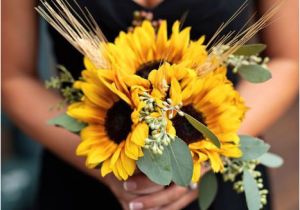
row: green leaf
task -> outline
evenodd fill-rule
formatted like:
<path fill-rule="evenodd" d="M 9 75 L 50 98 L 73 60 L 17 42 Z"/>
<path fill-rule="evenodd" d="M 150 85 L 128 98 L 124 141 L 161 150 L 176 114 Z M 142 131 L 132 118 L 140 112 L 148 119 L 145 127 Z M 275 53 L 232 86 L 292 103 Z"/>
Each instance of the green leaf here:
<path fill-rule="evenodd" d="M 240 149 L 242 150 L 243 154 L 244 155 L 240 158 L 238 159 L 246 161 L 253 160 L 258 158 L 264 154 L 269 150 L 270 146 L 263 141 L 257 138 L 249 136 L 244 135 L 240 135 Z"/>
<path fill-rule="evenodd" d="M 221 147 L 220 142 L 218 138 L 213 132 L 209 130 L 209 128 L 202 123 L 197 120 L 190 115 L 186 113 L 184 113 L 185 118 L 186 118 L 191 125 L 200 132 L 206 137 L 210 140 L 211 140 L 212 143 L 219 148 Z"/>
<path fill-rule="evenodd" d="M 243 184 L 245 192 L 246 199 L 247 205 L 249 210 L 260 210 L 260 206 L 261 204 L 260 199 L 260 195 L 259 190 L 257 184 L 255 180 L 251 174 L 247 169 L 245 169 L 243 175 Z"/>
<path fill-rule="evenodd" d="M 153 154 L 149 149 L 144 149 L 143 152 L 144 152 L 144 156 L 137 160 L 137 165 L 140 170 L 151 180 L 156 183 L 162 185 L 169 185 L 172 179 L 172 171 L 170 157 L 168 152 L 164 151 L 161 155 L 157 154 Z"/>
<path fill-rule="evenodd" d="M 243 65 L 239 67 L 238 71 L 242 78 L 250 82 L 255 83 L 261 83 L 266 81 L 272 78 L 272 76 L 271 72 L 267 69 L 262 67 L 262 66 L 256 64 L 253 64 L 249 65 Z"/>
<path fill-rule="evenodd" d="M 260 163 L 268 167 L 275 168 L 280 167 L 283 163 L 284 162 L 282 158 L 279 156 L 275 154 L 271 153 L 266 153 L 264 154 L 260 157 L 259 158 Z"/>
<path fill-rule="evenodd" d="M 54 125 L 60 127 L 62 127 L 71 132 L 76 133 L 80 132 L 85 126 L 86 128 L 86 124 L 79 121 L 69 116 L 65 113 L 62 114 L 54 118 L 49 120 L 48 123 L 50 125 Z"/>
<path fill-rule="evenodd" d="M 256 55 L 263 51 L 266 47 L 266 45 L 262 44 L 247 44 L 249 45 L 244 45 L 239 48 L 234 54 L 235 55 L 242 55 L 247 56 Z"/>
<path fill-rule="evenodd" d="M 216 175 L 212 172 L 211 171 L 207 173 L 201 178 L 199 186 L 199 190 L 198 203 L 201 209 L 202 210 L 207 210 L 210 206 L 214 200 L 217 193 L 218 186 L 217 181 Z"/>
<path fill-rule="evenodd" d="M 175 139 L 167 148 L 168 152 L 170 156 L 172 171 L 172 180 L 178 185 L 182 186 L 186 186 L 190 184 L 192 178 L 193 170 L 193 162 L 192 158 L 191 153 L 187 145 L 184 141 L 177 137 L 175 137 Z"/>

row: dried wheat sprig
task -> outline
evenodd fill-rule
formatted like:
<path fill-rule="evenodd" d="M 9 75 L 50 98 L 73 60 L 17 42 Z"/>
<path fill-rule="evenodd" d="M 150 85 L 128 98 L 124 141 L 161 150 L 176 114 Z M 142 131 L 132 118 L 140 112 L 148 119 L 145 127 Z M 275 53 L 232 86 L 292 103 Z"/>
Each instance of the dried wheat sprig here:
<path fill-rule="evenodd" d="M 59 0 L 51 1 L 52 5 L 51 5 L 45 0 L 40 0 L 41 4 L 35 8 L 42 17 L 50 24 L 71 44 L 81 53 L 85 56 L 90 59 L 93 64 L 98 68 L 102 68 L 109 69 L 109 62 L 105 58 L 104 54 L 105 48 L 107 41 L 101 30 L 95 21 L 92 16 L 88 11 L 84 12 L 76 2 L 74 1 L 79 10 L 80 14 L 65 0 Z"/>
<path fill-rule="evenodd" d="M 283 2 L 279 2 L 272 7 L 259 19 L 254 23 L 247 28 L 242 31 L 240 31 L 233 37 L 233 32 L 229 32 L 227 35 L 223 36 L 218 40 L 216 42 L 209 50 L 208 48 L 209 56 L 208 54 L 207 62 L 197 67 L 196 71 L 198 75 L 203 75 L 207 73 L 212 71 L 218 67 L 223 64 L 226 59 L 243 45 L 247 42 L 262 29 L 266 27 L 271 19 L 279 10 Z M 221 25 L 215 34 L 209 42 L 210 45 L 213 39 L 214 41 L 216 38 L 226 26 L 229 24 L 228 21 L 232 21 L 245 7 L 244 3 L 239 10 L 224 24 Z M 221 45 L 225 45 L 229 46 L 228 50 L 224 51 L 222 54 L 218 56 L 217 61 L 218 62 L 212 63 L 212 59 L 216 59 L 212 52 L 212 48 L 216 47 L 220 47 Z"/>

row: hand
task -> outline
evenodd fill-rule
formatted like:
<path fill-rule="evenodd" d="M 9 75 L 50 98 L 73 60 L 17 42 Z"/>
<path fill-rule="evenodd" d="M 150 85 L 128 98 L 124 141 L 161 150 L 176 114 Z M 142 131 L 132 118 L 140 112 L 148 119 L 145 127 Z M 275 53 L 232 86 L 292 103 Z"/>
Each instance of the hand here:
<path fill-rule="evenodd" d="M 130 210 L 178 210 L 183 208 L 189 204 L 191 202 L 197 197 L 198 191 L 197 187 L 194 189 L 192 189 L 185 187 L 178 186 L 174 184 L 171 184 L 171 185 L 167 187 L 160 191 L 146 195 L 137 197 L 132 199 L 129 204 Z"/>
<path fill-rule="evenodd" d="M 108 186 L 117 198 L 121 204 L 124 210 L 130 210 L 134 209 L 134 208 L 133 204 L 129 201 L 131 201 L 140 197 L 139 196 L 149 195 L 150 194 L 164 190 L 164 186 L 159 185 L 154 183 L 151 181 L 144 175 L 140 173 L 135 175 L 131 177 L 126 181 L 125 182 L 121 182 L 118 180 L 112 175 L 108 175 L 108 176 L 104 178 L 104 181 Z"/>
<path fill-rule="evenodd" d="M 133 176 L 123 183 L 117 180 L 113 175 L 109 175 L 106 179 L 106 183 L 110 188 L 117 198 L 121 204 L 124 210 L 140 210 L 144 209 L 153 210 L 155 209 L 160 210 L 175 210 L 183 208 L 193 201 L 197 197 L 198 193 L 197 184 L 190 188 L 178 186 L 172 183 L 170 186 L 166 187 L 156 184 L 151 181 L 144 175 L 140 173 Z M 201 175 L 205 174 L 209 169 L 203 168 Z"/>
<path fill-rule="evenodd" d="M 138 190 L 140 191 L 127 189 L 128 192 L 135 194 L 140 196 L 132 198 L 129 203 L 129 210 L 140 210 L 144 209 L 153 210 L 177 210 L 181 209 L 185 207 L 198 197 L 198 186 L 199 185 L 195 184 L 189 187 L 183 187 L 172 184 L 167 187 L 163 187 L 155 184 L 148 180 L 144 175 L 140 175 L 139 177 L 141 185 L 144 180 L 147 184 L 143 190 L 144 191 Z M 202 167 L 201 172 L 201 176 L 202 176 L 211 169 L 208 167 Z M 137 177 L 132 177 L 130 181 L 134 181 Z M 141 195 L 146 192 L 149 194 Z"/>

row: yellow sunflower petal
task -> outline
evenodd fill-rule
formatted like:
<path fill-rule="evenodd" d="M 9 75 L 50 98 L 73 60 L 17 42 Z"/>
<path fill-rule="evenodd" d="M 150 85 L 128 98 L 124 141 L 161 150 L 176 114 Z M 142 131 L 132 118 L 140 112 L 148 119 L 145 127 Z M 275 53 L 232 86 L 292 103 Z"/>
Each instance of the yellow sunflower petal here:
<path fill-rule="evenodd" d="M 105 113 L 102 109 L 89 106 L 82 102 L 76 102 L 78 103 L 74 103 L 69 106 L 66 113 L 70 116 L 78 120 L 83 122 L 92 123 L 103 124 L 105 119 Z"/>
<path fill-rule="evenodd" d="M 93 138 L 98 140 L 101 141 L 101 139 L 107 136 L 105 129 L 106 128 L 102 125 L 94 124 L 90 124 L 81 130 L 80 135 L 81 139 L 84 140 Z"/>
<path fill-rule="evenodd" d="M 112 142 L 105 147 L 106 148 L 98 147 L 93 147 L 91 151 L 89 153 L 87 157 L 86 163 L 88 167 L 95 164 L 99 164 L 103 161 L 109 158 L 114 152 L 117 148 L 117 145 L 114 143 Z"/>
<path fill-rule="evenodd" d="M 135 85 L 140 86 L 141 86 L 147 89 L 148 89 L 150 85 L 149 81 L 139 76 L 135 75 L 128 75 L 123 77 L 125 82 L 128 87 L 137 86 Z"/>
<path fill-rule="evenodd" d="M 119 90 L 117 89 L 116 84 L 112 83 L 114 84 L 109 84 L 109 83 L 103 80 L 102 79 L 103 84 L 104 82 L 105 84 L 109 89 L 123 100 L 129 105 L 133 104 L 131 102 L 131 101 L 128 96 Z"/>
<path fill-rule="evenodd" d="M 99 143 L 99 140 L 97 139 L 88 139 L 90 140 L 85 140 L 81 142 L 78 146 L 76 150 L 76 155 L 81 156 L 86 155 L 90 152 L 92 144 L 93 145 Z"/>
<path fill-rule="evenodd" d="M 118 159 L 119 159 L 121 151 L 123 150 L 124 142 L 123 140 L 118 146 L 118 147 L 113 154 L 111 158 L 110 167 L 113 168 Z"/>
<path fill-rule="evenodd" d="M 128 175 L 122 164 L 121 160 L 120 158 L 116 161 L 115 166 L 119 174 L 122 179 L 123 180 L 127 180 L 128 176 Z"/>
<path fill-rule="evenodd" d="M 166 129 L 168 134 L 173 138 L 176 136 L 176 131 L 171 120 L 168 120 L 167 123 L 167 128 Z"/>
<path fill-rule="evenodd" d="M 129 134 L 126 140 L 125 145 L 125 154 L 130 158 L 134 160 L 137 160 L 139 156 L 139 148 L 141 148 L 130 140 L 131 138 L 131 134 Z"/>
<path fill-rule="evenodd" d="M 223 170 L 223 163 L 221 159 L 219 154 L 215 152 L 208 151 L 207 154 L 209 158 L 211 165 L 212 169 L 214 172 L 218 172 Z"/>
<path fill-rule="evenodd" d="M 85 96 L 89 98 L 89 100 L 93 102 L 96 105 L 104 109 L 107 109 L 112 106 L 113 102 L 111 99 L 111 95 L 109 92 L 105 91 L 105 89 L 97 87 L 96 85 L 88 83 L 83 83 L 81 86 L 81 88 Z"/>
<path fill-rule="evenodd" d="M 156 59 L 159 59 L 161 57 L 165 57 L 167 53 L 166 46 L 167 48 L 167 38 L 168 40 L 167 33 L 167 23 L 166 21 L 162 21 L 159 28 L 157 35 L 156 44 Z"/>
<path fill-rule="evenodd" d="M 121 158 L 122 164 L 124 168 L 129 176 L 132 176 L 134 172 L 136 167 L 136 163 L 135 160 L 132 159 L 126 156 L 125 152 L 122 152 L 121 154 Z"/>
<path fill-rule="evenodd" d="M 201 174 L 201 166 L 200 161 L 196 160 L 193 160 L 193 170 L 192 181 L 193 183 L 197 183 L 199 181 Z"/>
<path fill-rule="evenodd" d="M 101 173 L 102 177 L 106 176 L 107 174 L 112 172 L 112 169 L 110 167 L 110 159 L 105 160 L 102 164 L 101 169 Z"/>
<path fill-rule="evenodd" d="M 238 158 L 242 156 L 242 152 L 239 147 L 238 145 L 230 144 L 223 144 L 221 150 L 221 154 L 228 157 Z"/>
<path fill-rule="evenodd" d="M 149 128 L 147 124 L 143 122 L 144 123 L 140 123 L 133 129 L 131 137 L 131 141 L 140 146 L 144 146 L 145 145 L 145 141 L 148 136 L 149 130 Z"/>
<path fill-rule="evenodd" d="M 181 103 L 182 102 L 182 98 L 181 89 L 179 82 L 178 83 L 177 79 L 173 78 L 171 81 L 170 93 L 170 97 L 172 100 L 173 105 L 177 105 Z"/>
<path fill-rule="evenodd" d="M 116 166 L 115 165 L 112 169 L 113 172 L 116 178 L 120 181 L 122 181 L 122 177 L 120 175 L 118 170 Z"/>

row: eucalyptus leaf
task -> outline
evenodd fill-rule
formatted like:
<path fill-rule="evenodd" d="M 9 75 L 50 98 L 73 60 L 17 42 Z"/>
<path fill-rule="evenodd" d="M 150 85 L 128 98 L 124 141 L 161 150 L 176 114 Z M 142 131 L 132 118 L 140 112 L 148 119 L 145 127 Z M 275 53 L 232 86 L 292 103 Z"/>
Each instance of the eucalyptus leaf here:
<path fill-rule="evenodd" d="M 260 163 L 268 167 L 275 168 L 280 167 L 283 163 L 284 162 L 282 158 L 279 156 L 275 154 L 271 153 L 266 153 L 264 154 L 260 157 L 259 158 Z"/>
<path fill-rule="evenodd" d="M 263 51 L 266 47 L 266 45 L 262 44 L 247 44 L 249 45 L 244 45 L 239 48 L 234 54 L 235 55 L 242 55 L 247 56 L 256 55 Z"/>
<path fill-rule="evenodd" d="M 62 127 L 69 131 L 75 133 L 79 133 L 85 126 L 86 128 L 86 124 L 79 121 L 71 117 L 65 113 L 62 114 L 54 118 L 49 120 L 48 123 L 50 125 L 56 125 L 54 126 Z"/>
<path fill-rule="evenodd" d="M 201 209 L 202 210 L 207 210 L 210 206 L 214 200 L 217 193 L 218 185 L 216 175 L 211 171 L 209 172 L 208 172 L 201 178 L 199 186 L 199 190 L 198 203 Z"/>
<path fill-rule="evenodd" d="M 243 183 L 246 199 L 247 205 L 249 210 L 260 210 L 260 204 L 261 206 L 260 198 L 260 194 L 259 189 L 256 182 L 254 178 L 251 174 L 247 169 L 244 169 L 243 176 Z"/>
<path fill-rule="evenodd" d="M 271 146 L 267 144 L 263 141 L 257 138 L 249 136 L 244 135 L 240 135 L 240 149 L 242 150 L 243 156 L 240 158 L 238 159 L 245 161 L 247 161 L 257 159 L 268 151 L 270 147 Z"/>
<path fill-rule="evenodd" d="M 167 148 L 168 152 L 170 156 L 172 171 L 172 180 L 178 185 L 182 186 L 186 186 L 190 184 L 192 178 L 193 170 L 193 162 L 192 158 L 191 153 L 187 145 L 184 141 L 177 137 L 175 137 L 175 139 Z"/>
<path fill-rule="evenodd" d="M 162 185 L 169 185 L 172 179 L 172 171 L 170 158 L 169 153 L 164 151 L 161 155 L 157 154 L 153 154 L 149 149 L 144 149 L 143 152 L 144 152 L 144 156 L 137 160 L 137 165 L 140 170 L 151 180 L 156 183 Z"/>
<path fill-rule="evenodd" d="M 266 81 L 272 78 L 272 76 L 271 72 L 267 69 L 259 65 L 255 64 L 250 64 L 252 65 L 243 65 L 239 67 L 238 71 L 242 78 L 250 82 L 255 83 L 261 83 Z"/>
<path fill-rule="evenodd" d="M 190 115 L 186 113 L 184 113 L 185 118 L 186 118 L 191 125 L 200 132 L 206 137 L 216 146 L 217 146 L 219 149 L 221 145 L 219 140 L 217 136 L 211 131 L 210 132 L 209 128 Z"/>

